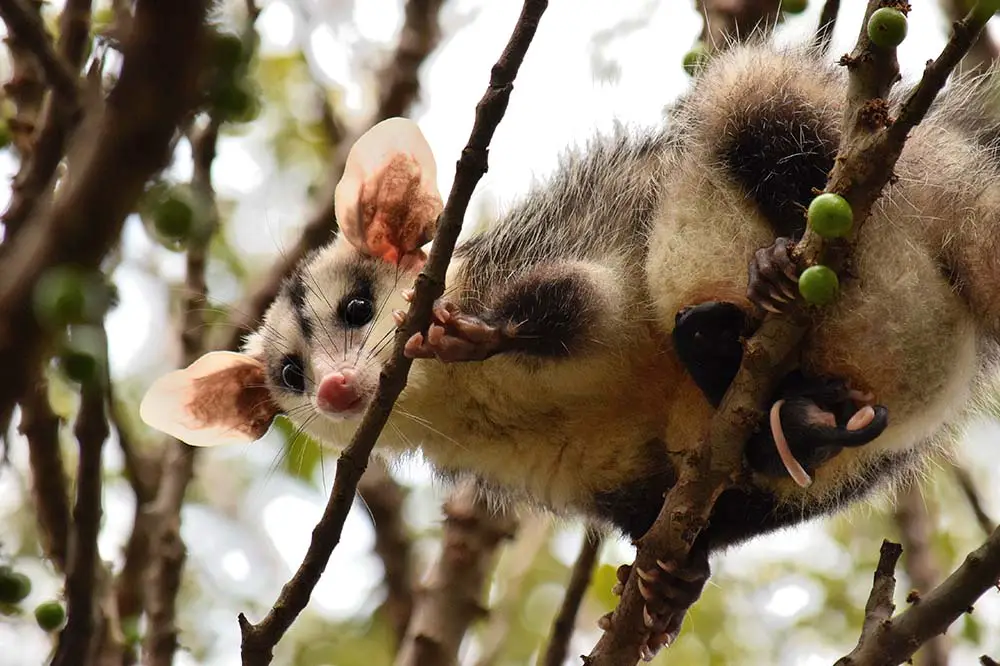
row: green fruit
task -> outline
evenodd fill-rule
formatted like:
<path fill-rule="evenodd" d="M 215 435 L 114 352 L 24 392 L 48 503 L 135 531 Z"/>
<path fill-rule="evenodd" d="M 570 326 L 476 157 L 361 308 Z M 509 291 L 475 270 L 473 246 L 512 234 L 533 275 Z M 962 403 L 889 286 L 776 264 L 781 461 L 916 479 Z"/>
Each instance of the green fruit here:
<path fill-rule="evenodd" d="M 846 236 L 850 231 L 853 225 L 853 212 L 849 203 L 840 195 L 828 192 L 815 197 L 809 206 L 807 217 L 810 227 L 823 238 L 836 238 Z"/>
<path fill-rule="evenodd" d="M 39 320 L 54 329 L 61 328 L 69 324 L 96 323 L 100 321 L 110 306 L 110 295 L 106 281 L 102 275 L 94 271 L 88 271 L 74 266 L 62 265 L 48 270 L 41 276 L 34 289 L 33 298 L 35 313 Z"/>
<path fill-rule="evenodd" d="M 831 303 L 836 297 L 839 290 L 839 281 L 836 273 L 828 267 L 821 265 L 815 265 L 808 268 L 800 275 L 798 284 L 800 293 L 807 303 L 815 305 L 823 305 Z"/>
<path fill-rule="evenodd" d="M 782 0 L 781 5 L 781 10 L 788 14 L 800 14 L 804 12 L 808 6 L 808 0 Z"/>
<path fill-rule="evenodd" d="M 220 120 L 233 123 L 247 123 L 256 119 L 260 112 L 260 103 L 256 88 L 244 79 L 224 79 L 214 89 L 212 99 L 212 110 Z"/>
<path fill-rule="evenodd" d="M 181 251 L 188 241 L 199 233 L 204 219 L 204 209 L 199 198 L 193 189 L 187 184 L 170 184 L 161 181 L 148 189 L 140 205 L 139 212 L 150 235 L 170 250 Z"/>
<path fill-rule="evenodd" d="M 708 54 L 703 43 L 698 42 L 684 55 L 683 62 L 683 67 L 688 74 L 694 76 L 708 60 Z"/>
<path fill-rule="evenodd" d="M 48 601 L 40 603 L 35 609 L 34 613 L 36 621 L 39 627 L 47 632 L 55 631 L 61 627 L 66 618 L 65 610 L 62 604 L 56 601 Z"/>
<path fill-rule="evenodd" d="M 153 222 L 156 232 L 161 236 L 169 240 L 181 241 L 188 238 L 194 225 L 194 211 L 191 203 L 184 198 L 173 193 L 158 204 L 153 212 Z"/>
<path fill-rule="evenodd" d="M 64 340 L 58 355 L 59 366 L 64 375 L 72 381 L 79 383 L 90 383 L 100 379 L 106 360 L 106 343 L 103 331 L 97 327 L 87 326 L 71 327 L 68 335 Z"/>
<path fill-rule="evenodd" d="M 211 37 L 212 62 L 221 75 L 231 77 L 244 62 L 244 46 L 241 36 L 228 32 L 215 32 Z"/>
<path fill-rule="evenodd" d="M 884 7 L 875 11 L 871 16 L 867 25 L 868 34 L 871 41 L 878 46 L 885 48 L 894 48 L 901 44 L 907 35 L 908 27 L 908 20 L 902 12 L 894 8 Z"/>
<path fill-rule="evenodd" d="M 0 567 L 0 603 L 5 604 L 17 604 L 27 597 L 30 593 L 32 588 L 31 581 L 28 577 L 23 574 L 14 571 L 9 567 Z"/>
<path fill-rule="evenodd" d="M 13 137 L 10 128 L 8 121 L 5 119 L 0 119 L 0 148 L 6 148 L 11 142 Z"/>

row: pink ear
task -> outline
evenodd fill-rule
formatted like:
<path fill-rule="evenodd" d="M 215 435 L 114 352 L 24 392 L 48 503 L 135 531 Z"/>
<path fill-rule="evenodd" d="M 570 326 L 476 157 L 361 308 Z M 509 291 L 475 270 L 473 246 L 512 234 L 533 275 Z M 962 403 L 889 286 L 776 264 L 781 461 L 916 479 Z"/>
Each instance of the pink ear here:
<path fill-rule="evenodd" d="M 344 238 L 363 253 L 400 265 L 407 270 L 422 266 L 425 256 L 420 248 L 433 238 L 443 203 L 436 186 L 436 164 L 428 143 L 414 122 L 404 118 L 390 118 L 375 125 L 359 138 L 350 151 L 343 175 L 335 191 L 335 209 L 339 226 Z"/>
<path fill-rule="evenodd" d="M 140 405 L 140 417 L 148 425 L 193 446 L 203 447 L 255 441 L 265 434 L 278 410 L 264 384 L 266 370 L 261 362 L 248 355 L 230 352 L 211 352 L 203 356 L 186 368 L 172 372 L 158 379 L 147 392 Z"/>

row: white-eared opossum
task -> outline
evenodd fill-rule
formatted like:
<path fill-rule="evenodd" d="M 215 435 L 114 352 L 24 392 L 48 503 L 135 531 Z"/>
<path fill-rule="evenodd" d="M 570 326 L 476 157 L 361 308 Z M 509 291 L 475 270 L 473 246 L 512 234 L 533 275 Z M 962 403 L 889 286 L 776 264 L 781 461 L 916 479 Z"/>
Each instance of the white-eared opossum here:
<path fill-rule="evenodd" d="M 413 369 L 379 445 L 383 452 L 419 450 L 443 474 L 472 474 L 501 496 L 526 499 L 551 509 L 603 518 L 634 538 L 649 528 L 675 478 L 671 459 L 683 443 L 696 441 L 741 362 L 741 340 L 760 318 L 751 300 L 768 309 L 781 304 L 787 240 L 801 234 L 813 188 L 823 188 L 837 148 L 846 72 L 810 51 L 755 46 L 737 46 L 716 58 L 672 110 L 666 128 L 613 132 L 566 156 L 557 172 L 482 234 L 459 245 L 447 277 L 447 292 L 428 335 L 410 341 Z M 1000 187 L 991 151 L 963 128 L 944 100 L 913 133 L 890 185 L 862 233 L 850 280 L 836 304 L 816 314 L 800 367 L 774 395 L 793 452 L 816 480 L 808 489 L 793 484 L 780 464 L 765 416 L 747 451 L 755 482 L 722 495 L 704 535 L 707 548 L 716 549 L 843 506 L 916 462 L 925 443 L 967 400 L 977 366 L 976 343 L 1000 329 Z M 300 264 L 240 354 L 215 353 L 157 382 L 142 404 L 145 421 L 195 446 L 258 438 L 279 411 L 322 442 L 345 445 L 374 392 L 404 296 L 421 264 L 367 251 L 343 235 Z M 360 175 L 341 191 L 345 210 L 375 215 L 380 205 Z M 877 403 L 860 425 L 846 426 L 859 411 L 859 392 L 870 392 Z M 426 145 L 396 146 L 416 164 L 427 159 Z M 949 98 L 969 98 L 960 87 Z"/>

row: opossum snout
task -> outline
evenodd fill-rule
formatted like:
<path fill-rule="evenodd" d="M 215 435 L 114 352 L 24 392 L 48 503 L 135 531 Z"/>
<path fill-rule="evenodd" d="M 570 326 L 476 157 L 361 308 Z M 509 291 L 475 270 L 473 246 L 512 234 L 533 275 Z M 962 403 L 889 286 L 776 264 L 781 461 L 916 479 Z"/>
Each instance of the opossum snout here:
<path fill-rule="evenodd" d="M 319 383 L 316 393 L 316 401 L 318 409 L 325 414 L 332 416 L 344 416 L 359 412 L 365 407 L 363 393 L 359 384 L 357 372 L 353 369 L 345 368 L 345 369 L 327 374 Z"/>

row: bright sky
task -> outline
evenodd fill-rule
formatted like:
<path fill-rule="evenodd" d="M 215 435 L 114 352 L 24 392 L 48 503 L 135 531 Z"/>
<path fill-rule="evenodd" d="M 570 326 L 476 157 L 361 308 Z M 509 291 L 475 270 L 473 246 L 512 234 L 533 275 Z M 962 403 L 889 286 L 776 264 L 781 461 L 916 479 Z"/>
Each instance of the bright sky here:
<path fill-rule="evenodd" d="M 619 0 L 551 0 L 516 82 L 510 105 L 491 146 L 489 170 L 475 194 L 471 210 L 484 205 L 499 213 L 534 179 L 553 169 L 560 150 L 617 120 L 644 126 L 657 122 L 662 107 L 689 84 L 680 62 L 701 28 L 690 0 Z M 241 533 L 229 519 L 189 505 L 184 517 L 184 532 L 194 559 L 220 585 L 242 587 L 249 598 L 271 599 L 292 568 L 298 565 L 327 493 L 265 473 L 274 448 L 259 446 L 216 454 L 246 459 L 263 475 L 238 513 L 262 518 L 261 535 Z M 414 114 L 438 159 L 440 191 L 447 194 L 454 174 L 453 165 L 471 130 L 474 106 L 486 88 L 490 70 L 508 38 L 522 3 L 450 0 L 444 13 L 449 38 L 423 69 L 422 102 Z M 370 102 L 356 76 L 358 54 L 371 54 L 370 44 L 393 44 L 401 21 L 401 0 L 378 0 L 290 3 L 267 1 L 258 23 L 264 51 L 283 52 L 307 43 L 317 77 L 344 88 L 349 109 L 358 118 L 366 116 Z M 163 287 L 142 268 L 153 264 L 169 277 L 180 278 L 184 259 L 152 245 L 135 219 L 126 229 L 125 247 L 132 260 L 118 275 L 123 304 L 108 318 L 114 374 L 126 376 L 149 367 L 169 369 L 174 341 Z M 248 251 L 272 253 L 290 238 L 307 208 L 301 177 L 275 172 L 254 132 L 222 141 L 213 173 L 218 190 L 241 197 L 241 243 Z M 354 511 L 328 570 L 314 596 L 315 606 L 334 617 L 357 612 L 378 581 L 379 565 L 370 552 L 372 534 L 364 516 Z M 811 526 L 775 539 L 762 540 L 726 558 L 727 568 L 751 571 L 755 562 L 782 556 L 826 557 L 831 569 L 843 568 L 847 553 L 815 545 L 831 542 L 818 527 Z M 944 46 L 943 21 L 935 2 L 914 3 L 909 36 L 899 50 L 905 76 L 911 77 Z M 763 607 L 777 619 L 786 618 L 814 602 L 810 588 L 795 579 L 776 587 Z M 102 553 L 111 558 L 129 528 L 131 509 L 126 494 L 108 490 L 108 532 L 102 540 Z M 238 664 L 238 636 L 232 608 L 218 611 L 219 641 L 212 648 L 212 666 Z M 865 3 L 845 2 L 834 40 L 834 53 L 850 50 Z M 820 2 L 812 1 L 808 10 L 779 29 L 779 40 L 795 40 L 809 33 L 817 22 Z M 580 535 L 568 529 L 557 541 L 558 555 L 568 562 L 574 558 Z M 785 663 L 803 666 L 825 662 L 806 644 Z M 16 165 L 6 153 L 0 153 L 0 187 L 5 187 Z M 606 548 L 604 558 L 615 563 L 632 559 L 630 548 Z M 235 286 L 216 281 L 216 297 L 228 301 Z M 328 21 L 304 35 L 306 14 Z M 435 521 L 438 506 L 428 501 L 420 520 Z M 0 628 L 0 652 L 16 641 Z M 427 479 L 419 465 L 406 470 L 413 480 Z M 181 159 L 176 172 L 190 173 L 190 166 Z M 0 190 L 0 206 L 10 192 Z M 1000 493 L 990 499 L 1000 509 Z"/>

